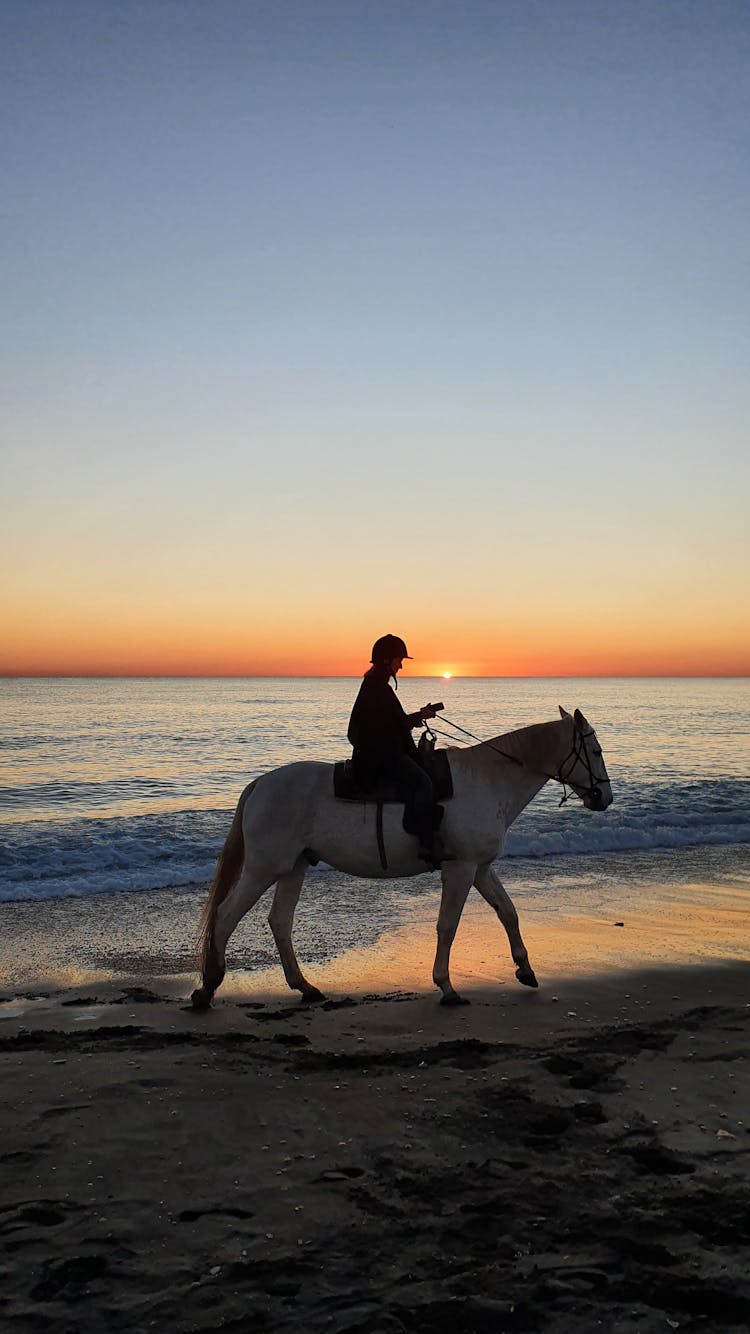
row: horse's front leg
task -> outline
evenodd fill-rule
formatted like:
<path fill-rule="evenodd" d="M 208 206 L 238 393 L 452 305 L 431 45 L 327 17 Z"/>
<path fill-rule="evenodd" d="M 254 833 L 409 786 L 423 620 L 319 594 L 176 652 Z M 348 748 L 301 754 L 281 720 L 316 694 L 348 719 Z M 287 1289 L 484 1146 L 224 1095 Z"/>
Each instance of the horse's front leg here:
<path fill-rule="evenodd" d="M 437 948 L 432 978 L 442 993 L 441 1004 L 454 1005 L 470 1003 L 456 992 L 450 980 L 449 969 L 451 948 L 465 903 L 474 878 L 475 867 L 473 863 L 457 861 L 446 861 L 442 869 L 442 894 L 437 926 Z"/>
<path fill-rule="evenodd" d="M 507 933 L 513 960 L 516 965 L 516 978 L 523 984 L 534 988 L 538 987 L 538 982 L 529 961 L 528 954 L 521 935 L 517 913 L 514 905 L 493 867 L 489 863 L 478 867 L 474 882 L 477 889 L 494 910 Z"/>

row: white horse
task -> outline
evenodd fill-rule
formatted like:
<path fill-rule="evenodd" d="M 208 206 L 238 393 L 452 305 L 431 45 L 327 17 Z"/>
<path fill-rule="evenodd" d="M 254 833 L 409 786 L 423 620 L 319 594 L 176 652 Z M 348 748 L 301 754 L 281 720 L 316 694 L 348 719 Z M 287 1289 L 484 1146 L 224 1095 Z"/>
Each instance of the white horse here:
<path fill-rule="evenodd" d="M 194 1008 L 206 1009 L 224 976 L 226 944 L 242 917 L 274 883 L 276 887 L 268 919 L 289 987 L 302 993 L 303 1001 L 323 1000 L 322 993 L 303 976 L 292 945 L 293 918 L 309 863 L 317 858 L 350 875 L 375 879 L 412 877 L 429 869 L 418 856 L 418 841 L 402 829 L 403 804 L 385 805 L 382 829 L 388 856 L 387 870 L 382 868 L 376 837 L 375 805 L 341 801 L 333 795 L 333 765 L 319 762 L 295 762 L 262 775 L 243 790 L 219 861 L 202 917 L 201 942 L 202 985 L 191 994 Z M 550 778 L 569 786 L 590 810 L 603 811 L 612 803 L 611 787 L 596 734 L 578 709 L 572 717 L 561 708 L 561 720 L 532 725 L 465 749 L 447 748 L 455 795 L 446 801 L 441 833 L 445 849 L 433 979 L 446 1005 L 463 1003 L 449 980 L 450 949 L 472 884 L 495 911 L 507 934 L 518 980 L 527 986 L 538 986 L 520 931 L 516 911 L 492 864 L 502 851 L 507 829 Z"/>

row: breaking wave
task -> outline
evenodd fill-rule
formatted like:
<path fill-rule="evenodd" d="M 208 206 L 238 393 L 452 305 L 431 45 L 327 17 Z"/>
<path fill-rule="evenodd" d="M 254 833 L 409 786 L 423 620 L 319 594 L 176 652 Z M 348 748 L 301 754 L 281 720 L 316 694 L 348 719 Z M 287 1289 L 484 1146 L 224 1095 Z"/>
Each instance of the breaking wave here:
<path fill-rule="evenodd" d="M 208 882 L 230 824 L 231 810 L 197 810 L 104 818 L 82 818 L 61 822 L 36 821 L 5 825 L 0 848 L 0 902 L 161 889 Z M 729 846 L 750 843 L 750 781 L 737 779 L 716 780 L 660 787 L 620 784 L 615 791 L 616 804 L 603 815 L 585 811 L 580 805 L 557 809 L 555 788 L 547 788 L 522 815 L 508 834 L 504 856 L 514 858 L 576 857 L 634 850 L 659 850 L 706 846 Z M 322 864 L 315 874 L 327 874 Z"/>

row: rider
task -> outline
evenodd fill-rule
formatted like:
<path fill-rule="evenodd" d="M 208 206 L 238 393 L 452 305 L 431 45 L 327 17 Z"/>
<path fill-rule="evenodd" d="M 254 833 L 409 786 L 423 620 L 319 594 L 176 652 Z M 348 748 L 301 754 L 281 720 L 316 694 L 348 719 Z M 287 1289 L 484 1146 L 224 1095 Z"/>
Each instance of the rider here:
<path fill-rule="evenodd" d="M 403 829 L 419 838 L 421 859 L 438 864 L 442 854 L 439 837 L 433 823 L 433 792 L 430 778 L 417 762 L 417 750 L 410 731 L 423 721 L 436 716 L 436 711 L 430 704 L 408 716 L 390 685 L 391 677 L 397 690 L 396 675 L 409 655 L 403 639 L 390 633 L 379 638 L 372 647 L 370 668 L 365 674 L 349 721 L 348 738 L 353 747 L 352 763 L 355 779 L 366 789 L 374 787 L 381 780 L 394 780 L 403 790 L 405 798 Z"/>

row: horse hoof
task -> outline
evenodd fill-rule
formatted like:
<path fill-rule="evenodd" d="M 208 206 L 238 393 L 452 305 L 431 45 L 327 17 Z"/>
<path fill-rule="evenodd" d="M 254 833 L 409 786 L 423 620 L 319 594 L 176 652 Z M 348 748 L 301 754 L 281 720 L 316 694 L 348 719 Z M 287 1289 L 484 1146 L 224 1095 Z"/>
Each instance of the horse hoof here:
<path fill-rule="evenodd" d="M 191 996 L 191 1001 L 193 1010 L 198 1011 L 204 1011 L 210 1008 L 211 1000 L 211 994 L 203 986 L 194 990 Z"/>
<path fill-rule="evenodd" d="M 471 1004 L 469 999 L 453 992 L 442 995 L 439 1003 L 444 1006 L 462 1006 Z"/>
<path fill-rule="evenodd" d="M 539 985 L 534 972 L 531 968 L 527 969 L 518 968 L 516 971 L 516 977 L 521 984 L 537 989 Z"/>
<path fill-rule="evenodd" d="M 315 1003 L 323 1001 L 327 998 L 325 996 L 317 987 L 311 987 L 303 993 L 302 998 L 303 1003 Z"/>

